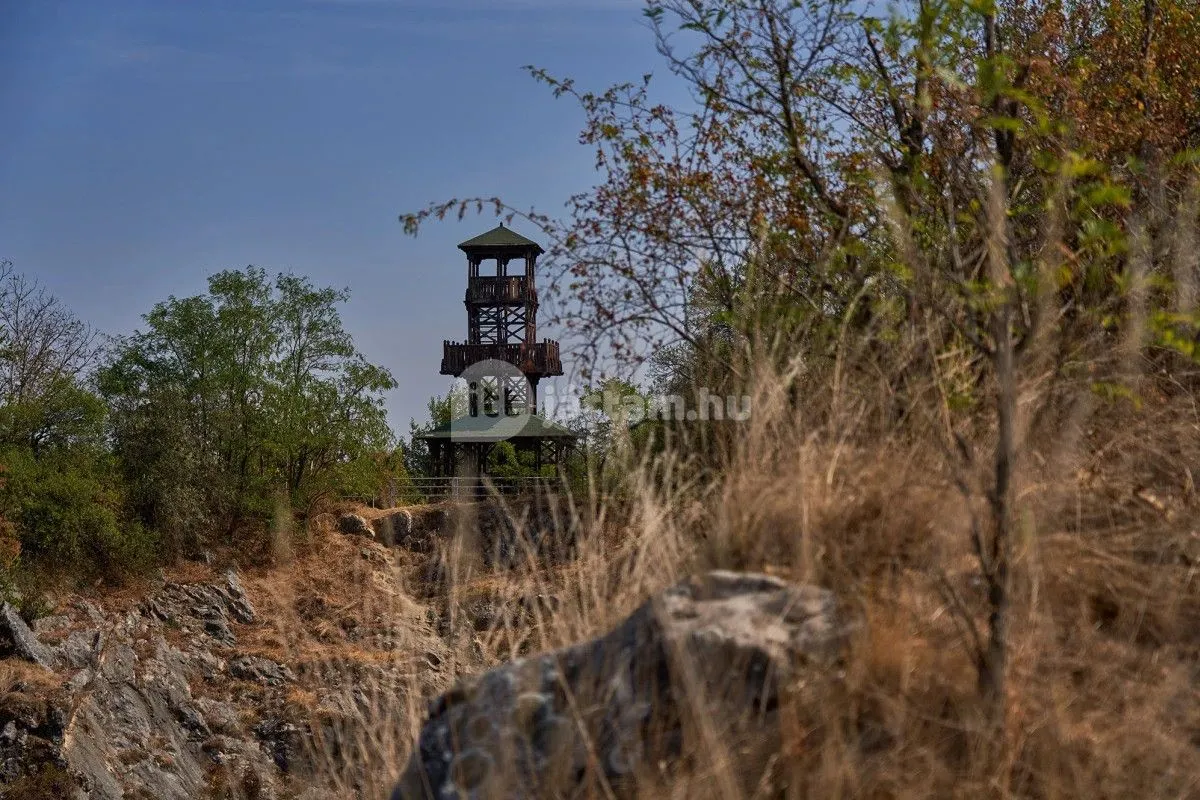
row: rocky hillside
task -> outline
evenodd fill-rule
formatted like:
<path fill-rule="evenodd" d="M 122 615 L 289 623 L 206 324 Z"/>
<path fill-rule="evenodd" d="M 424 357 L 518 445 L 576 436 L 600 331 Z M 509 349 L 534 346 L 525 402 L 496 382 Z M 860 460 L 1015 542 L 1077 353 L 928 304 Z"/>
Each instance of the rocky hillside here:
<path fill-rule="evenodd" d="M 239 568 L 233 553 L 163 571 L 155 581 L 113 592 L 56 597 L 54 613 L 27 624 L 7 605 L 0 619 L 0 729 L 0 798 L 209 798 L 372 797 L 387 795 L 405 761 L 428 703 L 458 675 L 478 672 L 499 660 L 497 639 L 483 643 L 482 632 L 516 628 L 554 600 L 496 578 L 533 555 L 542 566 L 565 560 L 571 528 L 553 506 L 533 506 L 517 511 L 486 505 L 424 506 L 381 511 L 363 508 L 317 519 L 306 536 L 288 544 L 272 567 Z"/>
<path fill-rule="evenodd" d="M 810 471 L 800 507 L 792 474 L 782 469 L 734 485 L 711 506 L 653 497 L 581 522 L 561 508 L 426 507 L 353 512 L 317 520 L 303 537 L 278 544 L 274 566 L 234 568 L 231 554 L 168 571 L 152 584 L 101 595 L 59 597 L 55 613 L 27 628 L 11 608 L 0 609 L 8 656 L 0 661 L 0 796 L 7 798 L 523 798 L 958 797 L 1192 797 L 1200 769 L 1198 546 L 1192 471 L 1161 471 L 1162 454 L 1041 488 L 1042 528 L 1023 556 L 1005 740 L 984 712 L 967 641 L 982 595 L 948 488 L 915 471 L 842 451 L 856 491 L 830 485 L 822 443 L 804 441 Z M 1171 440 L 1195 463 L 1195 433 Z"/>
<path fill-rule="evenodd" d="M 381 779 L 379 758 L 346 759 L 347 731 L 362 729 L 361 719 L 387 710 L 379 698 L 401 704 L 414 688 L 430 695 L 444 684 L 444 645 L 435 628 L 435 616 L 405 593 L 406 555 L 366 537 L 337 535 L 326 525 L 300 558 L 276 568 L 242 571 L 195 565 L 165 573 L 157 583 L 105 597 L 62 597 L 55 614 L 36 620 L 30 630 L 10 608 L 4 608 L 3 626 L 10 640 L 10 656 L 0 663 L 0 796 L 15 798 L 59 798 L 327 797 L 336 789 L 362 789 Z"/>

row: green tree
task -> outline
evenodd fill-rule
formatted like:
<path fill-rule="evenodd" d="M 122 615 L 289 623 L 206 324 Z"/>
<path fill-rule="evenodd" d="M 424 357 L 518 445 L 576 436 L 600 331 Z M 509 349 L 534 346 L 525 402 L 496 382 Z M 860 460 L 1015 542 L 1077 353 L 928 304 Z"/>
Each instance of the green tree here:
<path fill-rule="evenodd" d="M 6 586 L 34 580 L 34 573 L 73 574 L 83 577 L 98 575 L 114 578 L 146 562 L 154 547 L 151 538 L 126 519 L 123 488 L 112 469 L 105 442 L 106 405 L 89 387 L 91 370 L 99 354 L 96 334 L 53 296 L 5 263 L 0 264 L 0 463 L 4 463 L 4 479 L 0 484 L 0 513 L 10 538 L 3 566 Z"/>
<path fill-rule="evenodd" d="M 449 424 L 453 419 L 465 413 L 462 408 L 465 404 L 465 396 L 452 390 L 445 397 L 435 396 L 430 398 L 427 404 L 428 419 L 420 424 L 414 419 L 410 419 L 410 432 L 408 445 L 405 449 L 405 466 L 410 475 L 416 477 L 429 477 L 435 472 L 427 443 L 419 437 L 441 426 Z"/>
<path fill-rule="evenodd" d="M 84 387 L 89 373 L 96 363 L 100 353 L 96 332 L 77 318 L 56 298 L 32 280 L 16 272 L 10 262 L 0 260 L 0 439 L 7 445 L 26 448 L 36 452 L 47 447 L 64 446 L 95 434 L 95 418 L 103 412 L 95 397 Z"/>
<path fill-rule="evenodd" d="M 116 580 L 151 564 L 156 555 L 154 536 L 126 517 L 123 486 L 109 460 L 101 453 L 57 452 L 35 456 L 29 451 L 10 451 L 0 455 L 8 469 L 8 477 L 0 491 L 0 513 L 15 524 L 19 535 L 21 569 L 56 576 L 92 577 L 97 575 Z"/>
<path fill-rule="evenodd" d="M 388 371 L 365 360 L 343 327 L 337 306 L 349 297 L 346 291 L 314 288 L 306 278 L 283 274 L 269 279 L 264 269 L 250 268 L 213 274 L 206 295 L 160 302 L 146 315 L 147 329 L 120 340 L 100 382 L 114 409 L 113 441 L 143 520 L 160 527 L 187 521 L 177 545 L 185 551 L 196 544 L 199 531 L 217 521 L 231 531 L 244 521 L 269 516 L 279 490 L 304 508 L 330 495 L 373 492 L 381 467 L 376 455 L 390 451 L 392 438 L 383 407 L 383 393 L 396 385 Z M 175 519 L 174 507 L 186 508 L 185 520 Z"/>

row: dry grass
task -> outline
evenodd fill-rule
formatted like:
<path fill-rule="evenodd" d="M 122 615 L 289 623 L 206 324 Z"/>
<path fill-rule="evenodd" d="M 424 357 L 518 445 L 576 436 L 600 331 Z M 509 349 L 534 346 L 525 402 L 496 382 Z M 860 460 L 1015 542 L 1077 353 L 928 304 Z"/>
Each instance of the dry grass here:
<path fill-rule="evenodd" d="M 964 612 L 982 628 L 985 605 L 968 541 L 965 502 L 955 490 L 951 471 L 962 467 L 926 439 L 855 432 L 859 414 L 807 430 L 783 407 L 764 402 L 749 435 L 737 438 L 730 469 L 693 481 L 684 462 L 648 464 L 634 476 L 629 504 L 593 525 L 571 563 L 546 566 L 534 557 L 506 572 L 480 570 L 477 560 L 456 560 L 449 544 L 444 586 L 431 595 L 451 621 L 443 633 L 452 673 L 472 672 L 526 652 L 555 648 L 605 631 L 647 596 L 689 572 L 715 566 L 766 571 L 832 587 L 866 622 L 842 674 L 815 681 L 779 718 L 779 754 L 766 774 L 727 782 L 709 766 L 723 762 L 716 753 L 691 752 L 691 774 L 674 775 L 669 785 L 648 778 L 643 796 L 725 796 L 714 787 L 749 786 L 744 795 L 898 799 L 937 796 L 1024 798 L 1185 798 L 1200 796 L 1200 547 L 1192 471 L 1200 461 L 1199 418 L 1190 392 L 1163 392 L 1146 381 L 1138 411 L 1125 404 L 1099 404 L 1087 418 L 1086 436 L 1067 457 L 1053 435 L 1031 431 L 1020 462 L 1008 719 L 1002 742 L 988 735 L 965 631 Z M 365 713 L 364 727 L 391 730 L 391 752 L 402 758 L 422 715 L 420 702 L 408 719 Z M 522 614 L 499 615 L 481 629 L 469 620 L 474 605 L 512 608 L 531 595 L 554 599 Z M 950 603 L 947 587 L 953 588 L 963 607 Z M 401 767 L 401 760 L 389 760 L 389 776 Z"/>
<path fill-rule="evenodd" d="M 409 582 L 416 560 L 405 552 L 335 533 L 331 516 L 322 514 L 294 538 L 286 561 L 245 571 L 242 580 L 259 616 L 255 624 L 238 627 L 239 651 L 277 661 L 290 667 L 297 675 L 297 684 L 287 688 L 283 701 L 286 717 L 315 733 L 307 760 L 315 760 L 320 770 L 315 776 L 304 770 L 297 777 L 302 785 L 313 781 L 334 796 L 353 796 L 368 789 L 383 795 L 386 765 L 400 757 L 396 749 L 411 739 L 426 698 L 445 688 L 447 679 L 441 666 L 448 658 L 446 646 L 436 633 L 423 605 L 412 599 L 417 593 Z"/>
<path fill-rule="evenodd" d="M 62 683 L 62 678 L 37 665 L 15 658 L 0 659 L 0 697 L 13 692 L 27 693 L 33 695 L 44 694 L 58 688 Z"/>
<path fill-rule="evenodd" d="M 762 380 L 750 422 L 703 455 L 682 441 L 668 450 L 675 455 L 630 466 L 624 494 L 603 504 L 578 498 L 574 514 L 582 528 L 572 559 L 546 560 L 531 543 L 501 567 L 484 558 L 470 526 L 449 532 L 426 553 L 386 547 L 335 533 L 329 515 L 296 532 L 278 563 L 243 571 L 243 581 L 260 615 L 256 624 L 237 627 L 238 650 L 286 663 L 300 679 L 275 698 L 289 719 L 313 729 L 312 771 L 295 775 L 333 798 L 384 797 L 402 769 L 425 715 L 426 703 L 456 680 L 522 655 L 558 648 L 607 631 L 655 592 L 693 572 L 714 567 L 759 570 L 828 587 L 863 621 L 840 671 L 812 675 L 796 687 L 761 734 L 772 745 L 765 762 L 734 757 L 717 720 L 688 740 L 687 751 L 667 774 L 645 774 L 639 796 L 649 798 L 1161 798 L 1200 798 L 1200 530 L 1195 482 L 1200 458 L 1200 416 L 1193 392 L 1145 378 L 1135 387 L 1139 401 L 1092 402 L 1086 414 L 1048 413 L 1026 435 L 1018 467 L 1007 725 L 999 740 L 992 736 L 978 692 L 964 617 L 983 627 L 986 604 L 968 537 L 968 504 L 955 488 L 960 462 L 930 434 L 938 422 L 910 415 L 890 429 L 867 403 L 869 389 L 843 381 L 854 402 L 807 397 L 801 414 L 775 377 Z M 44 673 L 0 661 L 0 688 L 6 692 L 49 679 Z M 248 709 L 262 688 L 233 682 L 225 687 Z M 212 570 L 192 567 L 167 577 L 189 580 L 213 579 Z M 975 420 L 971 435 L 983 451 L 990 440 L 988 422 Z M 1078 437 L 1057 436 L 1065 414 L 1074 414 Z M 132 588 L 104 604 L 116 608 L 133 603 Z"/>
<path fill-rule="evenodd" d="M 287 662 L 308 664 L 327 686 L 357 685 L 365 697 L 326 731 L 319 775 L 333 797 L 380 796 L 400 771 L 424 716 L 425 701 L 459 675 L 477 672 L 519 655 L 556 648 L 606 631 L 651 594 L 692 571 L 714 567 L 761 570 L 830 587 L 864 620 L 841 673 L 819 676 L 794 692 L 764 735 L 777 743 L 771 763 L 749 776 L 702 735 L 669 779 L 647 775 L 641 797 L 804 797 L 1200 798 L 1200 533 L 1193 473 L 1200 462 L 1200 416 L 1191 393 L 1146 382 L 1138 387 L 1143 404 L 1097 403 L 1066 454 L 1053 417 L 1028 435 L 1019 465 L 1007 724 L 1001 741 L 989 735 L 964 626 L 964 612 L 982 627 L 986 608 L 967 535 L 967 507 L 952 478 L 961 465 L 925 435 L 882 434 L 857 413 L 823 416 L 814 431 L 769 389 L 747 430 L 731 438 L 727 469 L 714 471 L 678 459 L 649 462 L 630 472 L 628 493 L 618 506 L 591 508 L 573 560 L 547 564 L 530 549 L 524 560 L 503 569 L 485 566 L 467 538 L 451 537 L 434 554 L 397 553 L 386 571 L 360 569 L 356 543 L 322 533 L 302 562 L 248 581 L 269 620 L 292 620 L 257 633 L 250 646 Z M 367 648 L 347 639 L 338 618 L 399 622 L 394 647 Z M 303 705 L 328 711 L 329 701 L 306 694 Z"/>
<path fill-rule="evenodd" d="M 607 631 L 653 593 L 696 570 L 716 567 L 760 570 L 829 587 L 863 620 L 841 671 L 815 675 L 794 688 L 762 734 L 773 752 L 764 764 L 733 758 L 717 727 L 695 738 L 670 775 L 646 774 L 639 796 L 649 798 L 766 797 L 861 798 L 1200 798 L 1200 534 L 1195 475 L 1200 459 L 1200 416 L 1192 392 L 1144 381 L 1138 386 L 1139 407 L 1124 401 L 1092 404 L 1069 448 L 1055 434 L 1056 416 L 1029 433 L 1019 466 L 1007 725 L 1000 742 L 989 736 L 964 627 L 963 610 L 981 627 L 986 608 L 967 535 L 967 507 L 952 479 L 959 463 L 928 436 L 928 426 L 884 431 L 849 402 L 809 424 L 771 383 L 756 396 L 755 415 L 720 454 L 725 469 L 708 469 L 680 442 L 675 457 L 630 468 L 626 494 L 602 506 L 579 499 L 583 527 L 573 559 L 548 562 L 530 545 L 516 563 L 489 567 L 468 528 L 450 534 L 431 552 L 409 552 L 339 535 L 325 516 L 294 536 L 288 561 L 242 573 L 260 621 L 237 629 L 240 650 L 288 664 L 300 680 L 282 691 L 286 715 L 313 728 L 314 773 L 295 776 L 333 798 L 384 797 L 406 761 L 430 700 L 456 680 L 516 657 L 563 646 Z M 14 662 L 0 662 L 0 688 L 22 685 L 45 675 L 13 674 Z M 986 445 L 987 424 L 975 434 Z M 213 577 L 192 569 L 188 579 Z"/>
<path fill-rule="evenodd" d="M 457 679 L 525 654 L 557 648 L 606 632 L 653 593 L 693 572 L 714 567 L 759 570 L 829 587 L 863 621 L 841 670 L 817 674 L 794 688 L 761 736 L 773 746 L 766 763 L 738 761 L 715 727 L 694 737 L 669 775 L 646 774 L 638 796 L 649 798 L 1116 798 L 1200 798 L 1200 454 L 1200 405 L 1182 376 L 1141 378 L 1130 385 L 1138 402 L 1096 400 L 1086 385 L 1030 388 L 1022 403 L 1048 406 L 1047 413 L 1031 414 L 1020 443 L 1014 490 L 1013 593 L 1005 726 L 997 738 L 978 694 L 968 624 L 983 628 L 987 606 L 968 536 L 969 514 L 983 500 L 963 497 L 957 485 L 982 483 L 939 438 L 943 409 L 920 398 L 907 403 L 929 413 L 892 414 L 898 399 L 849 369 L 832 390 L 786 391 L 787 384 L 807 386 L 805 374 L 759 376 L 750 421 L 699 446 L 676 440 L 666 456 L 629 465 L 622 495 L 603 504 L 576 497 L 581 532 L 572 559 L 545 560 L 531 543 L 504 567 L 489 565 L 470 526 L 450 532 L 426 553 L 387 548 L 335 534 L 330 517 L 319 518 L 283 550 L 294 557 L 244 576 L 261 622 L 237 629 L 241 649 L 288 664 L 301 678 L 285 699 L 296 719 L 314 725 L 315 775 L 303 776 L 332 797 L 384 797 L 402 769 L 425 715 L 426 702 Z M 963 426 L 970 445 L 986 453 L 995 437 L 985 412 Z"/>

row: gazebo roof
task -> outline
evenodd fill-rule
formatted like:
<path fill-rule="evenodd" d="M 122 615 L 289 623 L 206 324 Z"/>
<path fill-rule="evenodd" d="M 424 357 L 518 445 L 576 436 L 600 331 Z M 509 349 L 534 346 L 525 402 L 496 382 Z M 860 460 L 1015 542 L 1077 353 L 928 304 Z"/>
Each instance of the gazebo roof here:
<path fill-rule="evenodd" d="M 544 253 L 542 247 L 535 242 L 506 227 L 501 223 L 497 227 L 463 242 L 457 246 L 469 254 L 485 254 L 491 252 L 510 252 L 535 250 L 537 254 Z"/>
<path fill-rule="evenodd" d="M 417 437 L 421 439 L 450 439 L 460 442 L 495 442 L 505 440 L 540 439 L 575 439 L 579 437 L 574 432 L 537 414 L 530 415 L 464 416 L 439 426 L 428 432 Z"/>

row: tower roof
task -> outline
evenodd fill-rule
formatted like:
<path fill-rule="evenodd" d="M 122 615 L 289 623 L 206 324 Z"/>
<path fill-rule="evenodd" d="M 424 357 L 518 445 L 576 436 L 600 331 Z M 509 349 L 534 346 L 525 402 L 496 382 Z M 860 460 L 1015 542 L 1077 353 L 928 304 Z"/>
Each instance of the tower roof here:
<path fill-rule="evenodd" d="M 542 247 L 535 242 L 506 227 L 502 224 L 484 233 L 467 240 L 458 245 L 460 249 L 469 254 L 485 255 L 492 252 L 507 253 L 523 252 L 533 249 L 538 254 L 544 253 Z"/>

